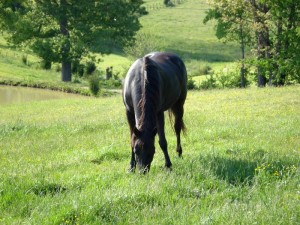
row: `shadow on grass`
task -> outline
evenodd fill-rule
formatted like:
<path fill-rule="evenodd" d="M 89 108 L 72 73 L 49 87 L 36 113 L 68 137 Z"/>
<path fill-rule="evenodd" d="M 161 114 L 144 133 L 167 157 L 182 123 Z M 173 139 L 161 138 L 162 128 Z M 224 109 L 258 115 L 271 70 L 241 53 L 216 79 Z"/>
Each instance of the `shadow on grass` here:
<path fill-rule="evenodd" d="M 188 51 L 173 49 L 167 49 L 166 51 L 172 52 L 176 52 L 179 56 L 181 56 L 183 60 L 187 62 L 191 60 L 195 60 L 211 62 L 232 62 L 236 60 L 236 58 L 232 56 L 230 56 L 223 54 L 213 53 L 205 51 L 201 52 L 202 53 L 197 52 L 193 53 Z"/>
<path fill-rule="evenodd" d="M 42 196 L 50 195 L 53 196 L 57 194 L 63 193 L 64 192 L 68 189 L 58 184 L 52 183 L 49 184 L 39 184 L 34 186 L 31 190 L 34 194 L 41 197 Z"/>
<path fill-rule="evenodd" d="M 185 43 L 181 45 L 187 47 L 183 49 L 179 43 L 178 46 L 180 47 L 176 48 L 170 46 L 166 48 L 166 51 L 174 52 L 181 56 L 184 61 L 187 62 L 191 60 L 197 60 L 211 62 L 232 62 L 237 60 L 240 59 L 240 53 L 239 49 L 236 45 L 232 44 L 226 44 L 219 42 L 204 42 L 196 43 L 193 42 L 189 43 Z"/>
<path fill-rule="evenodd" d="M 221 179 L 224 180 L 233 185 L 248 184 L 252 184 L 254 176 L 255 176 L 255 170 L 258 166 L 258 162 L 244 159 L 227 158 L 219 156 L 210 156 L 203 160 L 209 162 L 209 167 L 216 176 Z"/>
<path fill-rule="evenodd" d="M 254 181 L 254 177 L 258 175 L 263 175 L 267 179 L 282 179 L 287 177 L 294 176 L 299 165 L 298 160 L 294 157 L 278 157 L 278 155 L 268 153 L 263 150 L 258 150 L 252 153 L 246 152 L 242 153 L 237 151 L 231 150 L 227 150 L 226 153 L 228 155 L 214 154 L 208 155 L 202 158 L 201 159 L 201 163 L 207 168 L 215 174 L 218 178 L 226 181 L 232 185 L 252 185 Z"/>
<path fill-rule="evenodd" d="M 105 161 L 119 161 L 124 159 L 129 158 L 128 154 L 115 152 L 111 151 L 107 151 L 109 152 L 106 152 L 100 155 L 98 158 L 91 160 L 92 163 L 96 164 L 100 164 L 104 162 Z"/>

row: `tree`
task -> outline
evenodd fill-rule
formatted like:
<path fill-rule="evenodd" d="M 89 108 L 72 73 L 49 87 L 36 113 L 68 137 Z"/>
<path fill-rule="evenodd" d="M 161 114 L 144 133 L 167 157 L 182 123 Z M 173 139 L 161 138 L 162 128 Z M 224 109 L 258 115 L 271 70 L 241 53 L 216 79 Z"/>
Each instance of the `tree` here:
<path fill-rule="evenodd" d="M 273 56 L 274 54 L 274 79 L 271 79 L 275 85 L 284 85 L 287 78 L 289 77 L 296 80 L 300 83 L 300 32 L 299 25 L 300 21 L 299 14 L 300 9 L 300 5 L 299 1 L 293 0 L 282 1 L 278 0 L 270 0 L 266 3 L 270 4 L 271 20 L 273 21 L 274 33 L 272 42 L 274 43 Z"/>
<path fill-rule="evenodd" d="M 264 87 L 268 81 L 269 85 L 284 85 L 288 79 L 300 82 L 300 44 L 299 20 L 300 2 L 296 0 L 289 0 L 285 1 L 277 0 L 238 0 L 234 1 L 228 0 L 212 0 L 212 9 L 208 11 L 204 22 L 213 19 L 217 19 L 216 33 L 217 37 L 227 40 L 239 41 L 243 53 L 245 44 L 250 44 L 252 49 L 256 49 L 256 60 L 252 60 L 252 65 L 257 66 L 257 83 L 259 87 Z M 241 71 L 241 80 L 244 79 Z M 241 70 L 243 72 L 243 65 Z"/>
<path fill-rule="evenodd" d="M 17 13 L 15 12 L 24 13 L 24 4 L 23 6 L 24 0 L 1 0 L 0 3 L 0 30 L 3 34 L 3 31 L 8 29 L 18 20 Z"/>
<path fill-rule="evenodd" d="M 58 0 L 22 0 L 25 8 L 21 14 L 20 10 L 13 11 L 6 8 L 12 16 L 18 15 L 17 20 L 8 21 L 6 29 L 10 35 L 9 39 L 13 44 L 20 45 L 22 44 L 28 46 L 38 55 L 46 61 L 53 62 L 60 62 L 62 65 L 62 81 L 71 81 L 71 66 L 72 62 L 80 60 L 89 50 L 93 49 L 96 44 L 100 46 L 96 49 L 101 53 L 107 53 L 110 49 L 106 46 L 110 43 L 121 46 L 130 41 L 136 32 L 140 29 L 139 17 L 147 12 L 142 6 L 142 0 L 117 0 L 113 1 L 109 0 Z"/>
<path fill-rule="evenodd" d="M 246 2 L 241 0 L 232 1 L 228 0 L 216 0 L 212 2 L 213 8 L 208 10 L 207 14 L 203 21 L 205 24 L 210 20 L 214 19 L 217 20 L 216 31 L 216 36 L 220 39 L 227 41 L 235 41 L 239 42 L 241 50 L 241 55 L 242 61 L 240 73 L 241 77 L 241 87 L 245 87 L 246 83 L 245 76 L 245 68 L 244 64 L 245 56 L 245 47 L 250 43 L 251 39 L 251 29 L 249 29 L 248 11 L 244 10 L 250 5 Z"/>

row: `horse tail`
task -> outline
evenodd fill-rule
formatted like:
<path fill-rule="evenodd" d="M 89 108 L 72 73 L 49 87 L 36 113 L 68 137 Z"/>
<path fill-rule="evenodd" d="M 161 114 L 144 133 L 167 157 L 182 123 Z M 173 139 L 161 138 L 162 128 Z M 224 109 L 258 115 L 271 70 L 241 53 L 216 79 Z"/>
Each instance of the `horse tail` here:
<path fill-rule="evenodd" d="M 174 126 L 171 125 L 174 125 L 175 124 L 174 117 L 174 111 L 171 109 L 168 110 L 169 118 L 169 119 L 173 132 L 175 133 L 175 129 Z M 187 134 L 187 129 L 184 122 L 182 118 L 181 118 L 180 122 L 179 120 L 181 130 L 184 136 L 188 135 Z"/>

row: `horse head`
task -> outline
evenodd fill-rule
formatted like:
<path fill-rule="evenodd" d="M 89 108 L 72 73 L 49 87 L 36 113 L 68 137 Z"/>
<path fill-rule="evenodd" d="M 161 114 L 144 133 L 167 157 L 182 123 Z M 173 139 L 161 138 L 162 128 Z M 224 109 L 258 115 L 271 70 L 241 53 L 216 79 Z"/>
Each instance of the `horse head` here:
<path fill-rule="evenodd" d="M 157 132 L 156 128 L 151 132 L 146 132 L 143 130 L 141 131 L 135 127 L 133 133 L 132 138 L 133 144 L 132 142 L 133 150 L 133 151 L 135 155 L 135 160 L 137 165 L 140 172 L 145 173 L 149 171 L 155 152 L 155 147 L 154 142 L 155 136 Z"/>

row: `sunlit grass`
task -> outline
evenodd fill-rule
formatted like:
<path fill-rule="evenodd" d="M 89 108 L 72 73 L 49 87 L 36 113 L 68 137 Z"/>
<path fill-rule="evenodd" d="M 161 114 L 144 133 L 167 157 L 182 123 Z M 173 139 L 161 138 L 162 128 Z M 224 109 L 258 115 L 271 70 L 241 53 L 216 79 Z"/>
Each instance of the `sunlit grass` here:
<path fill-rule="evenodd" d="M 150 173 L 146 175 L 129 174 L 125 171 L 129 167 L 130 151 L 130 139 L 121 96 L 96 99 L 82 97 L 77 99 L 56 100 L 0 106 L 0 156 L 1 160 L 0 175 L 0 224 L 28 223 L 33 224 L 128 224 L 136 223 L 145 224 L 271 224 L 275 221 L 281 224 L 296 224 L 299 220 L 299 200 L 300 117 L 299 85 L 294 87 L 238 90 L 221 90 L 198 92 L 189 92 L 185 106 L 185 120 L 188 131 L 183 140 L 183 159 L 177 157 L 175 149 L 176 138 L 167 119 L 166 130 L 173 170 L 169 171 L 163 168 L 163 155 L 158 146 Z"/>

